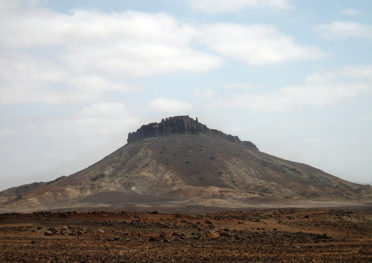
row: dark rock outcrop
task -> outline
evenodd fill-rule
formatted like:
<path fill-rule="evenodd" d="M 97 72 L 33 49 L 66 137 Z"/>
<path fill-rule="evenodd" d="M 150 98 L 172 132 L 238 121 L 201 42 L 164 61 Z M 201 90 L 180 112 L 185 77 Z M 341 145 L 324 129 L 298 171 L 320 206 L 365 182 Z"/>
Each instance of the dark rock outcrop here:
<path fill-rule="evenodd" d="M 149 138 L 163 136 L 167 136 L 177 134 L 188 134 L 190 135 L 202 133 L 208 133 L 216 135 L 234 143 L 241 143 L 250 148 L 258 150 L 258 149 L 252 142 L 246 141 L 241 141 L 238 136 L 234 136 L 226 134 L 220 131 L 214 129 L 210 129 L 205 125 L 199 122 L 198 119 L 193 119 L 186 115 L 182 116 L 177 116 L 171 117 L 164 119 L 159 123 L 152 123 L 145 125 L 141 126 L 136 132 L 129 133 L 127 141 L 129 143 L 135 142 L 141 140 L 145 138 Z"/>
<path fill-rule="evenodd" d="M 242 141 L 243 144 L 248 147 L 253 149 L 258 150 L 257 146 L 251 142 L 249 141 Z"/>
<path fill-rule="evenodd" d="M 171 117 L 164 120 L 164 119 L 159 123 L 152 123 L 145 125 L 141 126 L 136 132 L 130 133 L 128 135 L 128 143 L 134 142 L 146 138 L 157 137 L 162 136 L 166 136 L 174 134 L 198 134 L 202 132 L 206 132 L 209 130 L 206 125 L 204 125 L 193 119 L 188 116 L 174 116 L 176 117 Z"/>

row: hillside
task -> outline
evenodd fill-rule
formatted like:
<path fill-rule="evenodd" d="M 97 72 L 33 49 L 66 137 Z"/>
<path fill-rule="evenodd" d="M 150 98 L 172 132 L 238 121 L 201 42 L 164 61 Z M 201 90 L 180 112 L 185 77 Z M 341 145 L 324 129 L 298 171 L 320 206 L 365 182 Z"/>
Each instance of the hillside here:
<path fill-rule="evenodd" d="M 307 165 L 289 161 L 261 152 L 252 142 L 242 141 L 237 137 L 212 129 L 187 116 L 177 116 L 163 120 L 159 123 L 151 123 L 128 135 L 128 143 L 95 164 L 70 176 L 57 178 L 54 182 L 36 183 L 8 189 L 0 193 L 0 211 L 29 211 L 43 209 L 82 207 L 181 206 L 200 205 L 234 207 L 241 207 L 258 204 L 293 204 L 312 201 L 341 201 L 350 202 L 371 200 L 372 192 L 371 187 L 348 182 Z"/>

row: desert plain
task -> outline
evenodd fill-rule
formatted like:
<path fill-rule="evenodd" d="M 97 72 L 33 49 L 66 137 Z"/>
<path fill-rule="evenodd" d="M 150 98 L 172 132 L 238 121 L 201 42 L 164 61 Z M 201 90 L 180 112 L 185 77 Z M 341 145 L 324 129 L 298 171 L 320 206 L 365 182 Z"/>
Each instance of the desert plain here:
<path fill-rule="evenodd" d="M 278 208 L 233 210 L 213 209 L 205 210 L 201 207 L 192 208 L 187 211 L 167 209 L 149 210 L 144 209 L 77 211 L 45 211 L 30 213 L 9 213 L 0 215 L 0 262 L 210 262 L 372 262 L 372 210 L 370 205 L 361 207 L 325 208 Z"/>

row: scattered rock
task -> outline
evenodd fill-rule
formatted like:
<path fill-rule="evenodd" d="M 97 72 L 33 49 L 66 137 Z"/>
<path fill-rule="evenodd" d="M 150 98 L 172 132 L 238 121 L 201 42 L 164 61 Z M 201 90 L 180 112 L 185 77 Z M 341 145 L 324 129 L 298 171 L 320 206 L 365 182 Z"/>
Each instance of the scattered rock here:
<path fill-rule="evenodd" d="M 207 236 L 207 238 L 212 239 L 219 239 L 220 238 L 220 234 L 217 232 L 216 232 L 212 231 L 214 232 L 209 232 Z"/>
<path fill-rule="evenodd" d="M 44 232 L 44 235 L 47 236 L 52 236 L 53 234 L 53 232 L 49 230 L 48 230 Z"/>
<path fill-rule="evenodd" d="M 152 242 L 157 241 L 159 240 L 155 237 L 153 236 L 152 236 L 150 237 L 149 237 L 148 241 Z"/>

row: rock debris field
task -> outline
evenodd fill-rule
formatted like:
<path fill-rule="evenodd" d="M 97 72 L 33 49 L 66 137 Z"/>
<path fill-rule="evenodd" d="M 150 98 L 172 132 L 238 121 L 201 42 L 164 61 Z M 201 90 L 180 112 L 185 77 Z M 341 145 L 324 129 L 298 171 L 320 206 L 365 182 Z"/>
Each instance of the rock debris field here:
<path fill-rule="evenodd" d="M 130 211 L 54 212 L 38 212 L 27 214 L 0 214 L 0 262 L 372 262 L 372 215 L 370 207 L 363 209 L 295 209 L 291 208 L 273 209 L 254 209 L 242 211 L 223 211 L 211 213 L 172 213 L 164 211 Z"/>

